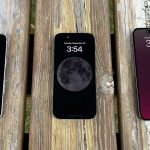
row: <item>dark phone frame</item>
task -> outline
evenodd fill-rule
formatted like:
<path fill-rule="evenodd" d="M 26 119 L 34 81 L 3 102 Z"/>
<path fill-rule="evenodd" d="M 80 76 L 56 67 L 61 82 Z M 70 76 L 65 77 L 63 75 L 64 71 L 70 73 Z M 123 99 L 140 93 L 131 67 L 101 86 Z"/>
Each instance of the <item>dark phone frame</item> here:
<path fill-rule="evenodd" d="M 29 53 L 28 58 L 29 56 L 28 65 L 28 71 L 27 86 L 27 94 L 30 95 L 31 95 L 31 89 L 32 77 L 32 73 L 33 59 L 33 55 L 34 39 L 34 34 L 30 34 L 29 39 Z M 4 94 L 4 86 L 5 88 L 4 84 L 5 74 L 6 65 L 6 61 L 7 45 L 7 39 L 5 35 L 1 34 L 0 35 L 0 36 L 5 38 L 5 58 L 4 62 L 5 60 L 3 67 L 4 65 L 4 69 L 2 71 L 4 72 L 0 72 L 0 75 L 3 75 L 3 80 L 2 78 L 3 82 L 3 85 L 1 86 L 0 84 L 0 89 L 2 92 L 2 94 L 0 98 L 0 104 L 1 102 L 0 106 L 1 104 L 0 111 L 0 117 L 4 116 L 3 115 L 3 110 L 4 98 L 3 100 Z"/>
<path fill-rule="evenodd" d="M 144 120 L 150 120 L 150 118 L 148 119 L 143 117 L 141 111 L 140 107 L 141 109 L 140 105 L 141 105 L 140 97 L 139 86 L 138 80 L 137 65 L 136 66 L 137 62 L 136 55 L 137 57 L 136 53 L 135 46 L 135 32 L 139 30 L 149 30 L 150 31 L 150 29 L 150 28 L 136 28 L 135 30 L 134 28 L 133 35 L 133 43 L 134 49 L 133 47 L 134 51 L 133 50 L 134 54 L 133 52 L 134 66 L 134 71 L 135 75 L 136 89 L 136 93 L 138 109 L 139 117 Z M 150 34 L 150 32 L 149 32 L 148 34 Z"/>
<path fill-rule="evenodd" d="M 55 87 L 53 87 L 53 109 L 53 113 L 56 118 L 61 119 L 91 119 L 95 117 L 96 113 L 96 105 L 95 107 L 94 111 L 95 110 L 94 114 L 90 113 L 92 114 L 91 116 L 87 114 L 87 115 L 84 114 L 80 115 L 76 114 L 78 115 L 70 114 L 60 114 L 60 111 L 59 114 L 56 110 L 55 112 L 54 105 L 54 95 L 55 95 L 54 93 L 56 93 L 55 91 Z M 76 34 L 81 35 L 79 34 L 83 34 L 87 35 L 85 34 L 92 36 L 93 40 L 94 38 L 94 44 L 93 42 L 94 46 L 93 48 L 94 50 L 94 56 L 95 54 L 95 39 L 93 35 L 89 33 L 58 33 L 55 37 L 55 44 L 56 46 L 56 38 L 57 38 L 62 35 L 64 34 L 66 36 L 62 37 L 64 38 L 64 40 L 69 38 L 70 35 L 68 34 Z M 54 53 L 54 69 L 56 69 L 55 64 L 56 62 L 55 63 L 56 59 L 55 61 L 56 55 L 55 51 Z M 55 74 L 56 70 L 54 72 L 54 76 L 53 85 L 54 85 L 57 79 L 56 80 Z M 95 84 L 96 86 L 96 77 L 94 74 Z M 92 68 L 94 71 L 95 73 L 95 68 L 96 67 Z M 95 91 L 95 98 L 96 96 L 96 90 Z M 56 49 L 56 48 L 54 45 L 54 49 Z M 95 56 L 94 58 L 94 63 L 95 61 Z M 58 63 L 60 61 L 57 61 L 57 65 Z M 96 103 L 96 100 L 93 102 Z M 74 37 L 72 40 L 73 42 Z M 56 101 L 55 104 L 56 106 Z M 96 87 L 94 88 L 96 89 Z"/>
<path fill-rule="evenodd" d="M 2 43 L 2 50 L 4 47 L 4 51 L 1 51 L 0 54 L 1 56 L 0 57 L 2 61 L 0 64 L 0 68 L 2 68 L 0 72 L 0 77 L 1 75 L 0 82 L 0 97 L 1 95 L 0 100 L 0 107 L 1 105 L 0 110 L 0 116 L 1 118 L 3 114 L 3 110 L 4 98 L 4 92 L 5 88 L 4 84 L 5 76 L 6 63 L 6 59 L 7 47 L 7 41 L 5 40 L 7 40 L 5 35 L 1 34 L 0 35 L 0 40 L 4 40 L 2 42 L 6 41 L 5 42 L 5 44 Z M 0 46 L 1 48 L 1 44 Z"/>

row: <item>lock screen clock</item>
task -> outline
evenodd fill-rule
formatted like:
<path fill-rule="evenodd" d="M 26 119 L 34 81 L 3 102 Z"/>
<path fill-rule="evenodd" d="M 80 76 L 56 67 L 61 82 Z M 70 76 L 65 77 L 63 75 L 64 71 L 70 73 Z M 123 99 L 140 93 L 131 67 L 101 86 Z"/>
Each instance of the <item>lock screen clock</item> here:
<path fill-rule="evenodd" d="M 69 46 L 71 45 L 67 46 L 67 52 L 83 52 L 83 47 L 81 46 Z"/>

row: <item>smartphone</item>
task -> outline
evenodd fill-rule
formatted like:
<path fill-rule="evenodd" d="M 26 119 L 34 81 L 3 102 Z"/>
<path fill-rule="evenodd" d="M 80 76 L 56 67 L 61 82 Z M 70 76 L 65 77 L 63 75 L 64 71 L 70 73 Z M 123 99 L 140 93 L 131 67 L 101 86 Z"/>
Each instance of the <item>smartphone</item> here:
<path fill-rule="evenodd" d="M 135 29 L 133 33 L 134 45 L 135 63 L 137 89 L 138 102 L 139 110 L 140 117 L 145 120 L 149 120 L 150 118 L 150 28 L 137 28 L 139 29 Z"/>
<path fill-rule="evenodd" d="M 54 75 L 53 108 L 53 113 L 57 118 L 62 119 L 90 119 L 94 117 L 96 113 L 96 97 L 95 74 L 95 40 L 93 35 L 89 33 L 60 33 L 55 36 L 54 57 Z"/>
<path fill-rule="evenodd" d="M 6 46 L 6 39 L 5 35 L 0 34 L 0 117 L 2 115 L 3 107 L 3 95 L 4 89 L 3 82 L 4 78 L 5 66 L 5 60 Z"/>

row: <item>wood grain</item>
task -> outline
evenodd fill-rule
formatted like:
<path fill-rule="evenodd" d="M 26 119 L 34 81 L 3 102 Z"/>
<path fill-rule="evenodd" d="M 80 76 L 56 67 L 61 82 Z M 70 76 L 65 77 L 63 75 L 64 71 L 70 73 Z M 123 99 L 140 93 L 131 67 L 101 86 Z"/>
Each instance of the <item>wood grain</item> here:
<path fill-rule="evenodd" d="M 120 127 L 120 129 L 122 150 L 149 150 L 150 148 L 150 133 L 149 135 L 150 127 L 150 122 L 148 121 L 144 121 L 139 118 L 136 93 L 135 78 L 134 70 L 133 47 L 132 33 L 134 29 L 134 28 L 141 27 L 146 27 L 145 12 L 145 2 L 148 1 L 150 2 L 149 0 L 115 0 L 115 27 L 116 41 L 117 49 L 116 47 L 117 65 L 118 86 L 119 104 Z M 147 11 L 150 13 L 150 9 Z"/>
<path fill-rule="evenodd" d="M 106 150 L 116 150 L 116 139 L 114 117 L 114 86 L 112 74 L 111 54 L 110 45 L 109 16 L 108 1 L 104 0 L 62 0 L 36 0 L 36 18 L 35 41 L 33 73 L 32 98 L 32 110 L 31 115 L 29 149 L 35 150 L 81 150 Z M 94 119 L 86 120 L 60 120 L 55 118 L 52 113 L 53 79 L 53 62 L 54 40 L 54 36 L 61 32 L 89 32 L 95 35 L 96 43 L 96 69 L 97 91 L 97 114 Z"/>
<path fill-rule="evenodd" d="M 0 33 L 6 35 L 7 41 L 6 65 L 5 71 L 4 88 L 4 98 L 3 96 L 4 104 L 4 109 L 3 114 L 1 119 L 0 117 L 0 150 L 21 150 L 22 148 L 23 137 L 24 129 L 24 113 L 26 93 L 26 87 L 27 67 L 28 45 L 29 24 L 30 6 L 30 0 L 0 0 Z"/>

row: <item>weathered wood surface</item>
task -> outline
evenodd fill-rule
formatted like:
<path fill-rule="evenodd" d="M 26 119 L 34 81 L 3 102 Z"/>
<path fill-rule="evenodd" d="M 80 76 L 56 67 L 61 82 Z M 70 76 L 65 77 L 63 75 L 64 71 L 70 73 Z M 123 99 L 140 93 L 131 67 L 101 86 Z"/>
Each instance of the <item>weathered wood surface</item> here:
<path fill-rule="evenodd" d="M 26 82 L 27 70 L 28 38 L 30 6 L 30 0 L 0 0 L 0 33 L 6 35 L 7 39 L 7 47 L 6 62 L 6 66 L 4 84 L 4 109 L 3 114 L 1 119 L 0 117 L 0 150 L 22 150 L 22 145 L 24 129 L 24 106 L 26 95 Z"/>
<path fill-rule="evenodd" d="M 112 75 L 111 54 L 110 45 L 109 16 L 108 1 L 104 0 L 62 0 L 36 0 L 36 18 L 35 41 L 34 55 L 33 72 L 32 99 L 32 107 L 30 127 L 29 150 L 45 150 L 49 149 L 54 150 L 79 150 L 81 149 L 94 150 L 116 150 L 116 139 L 114 117 L 114 85 Z M 87 120 L 59 120 L 54 117 L 52 113 L 53 76 L 53 63 L 54 41 L 54 36 L 61 32 L 88 32 L 93 33 L 96 39 L 96 69 L 97 91 L 97 114 L 95 119 Z"/>
<path fill-rule="evenodd" d="M 150 1 L 148 0 L 115 0 L 115 15 L 116 41 L 117 47 L 116 51 L 117 57 L 117 72 L 118 80 L 119 108 L 120 124 L 120 128 L 121 142 L 122 150 L 149 150 L 150 148 L 150 122 L 141 120 L 139 117 L 137 108 L 138 108 L 137 104 L 135 80 L 134 67 L 133 50 L 132 33 L 134 29 L 135 28 L 140 27 L 144 27 L 149 26 L 149 22 L 148 17 L 145 21 L 146 16 L 145 9 L 147 10 L 147 13 L 150 13 Z M 147 4 L 149 8 L 146 7 Z"/>

